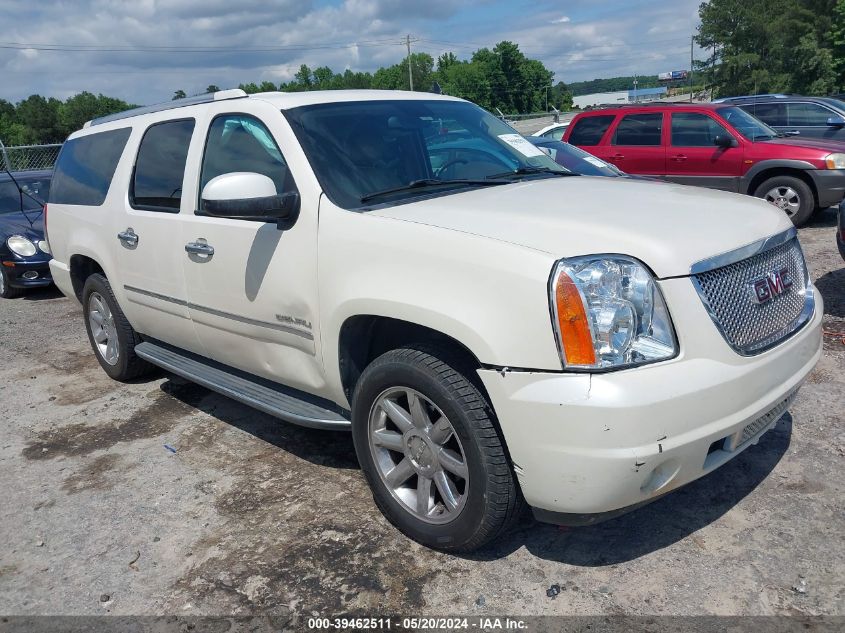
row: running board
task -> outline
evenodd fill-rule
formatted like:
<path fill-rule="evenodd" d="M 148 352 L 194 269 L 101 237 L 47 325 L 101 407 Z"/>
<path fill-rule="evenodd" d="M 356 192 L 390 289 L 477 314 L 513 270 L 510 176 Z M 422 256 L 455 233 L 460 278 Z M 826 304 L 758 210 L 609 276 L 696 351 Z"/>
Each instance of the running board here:
<path fill-rule="evenodd" d="M 135 353 L 141 358 L 165 370 L 280 419 L 305 427 L 328 430 L 349 430 L 351 426 L 350 420 L 340 412 L 320 405 L 315 397 L 283 387 L 273 388 L 270 382 L 262 379 L 250 379 L 240 372 L 209 360 L 154 343 L 146 341 L 135 346 Z"/>

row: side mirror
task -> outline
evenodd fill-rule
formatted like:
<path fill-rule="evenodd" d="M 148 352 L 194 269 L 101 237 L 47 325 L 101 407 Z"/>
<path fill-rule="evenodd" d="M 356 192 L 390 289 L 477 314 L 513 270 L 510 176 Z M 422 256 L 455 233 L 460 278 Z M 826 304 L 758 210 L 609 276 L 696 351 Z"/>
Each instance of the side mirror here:
<path fill-rule="evenodd" d="M 845 118 L 837 116 L 828 118 L 827 122 L 827 126 L 839 128 L 845 127 Z"/>
<path fill-rule="evenodd" d="M 721 148 L 725 149 L 729 148 L 738 147 L 738 141 L 734 138 L 730 136 L 716 136 L 714 139 L 714 145 Z"/>
<path fill-rule="evenodd" d="M 299 216 L 300 202 L 299 194 L 294 192 L 279 195 L 272 180 L 267 176 L 250 172 L 233 172 L 214 177 L 203 189 L 201 197 L 201 210 L 208 216 L 270 222 L 275 221 L 279 229 L 287 229 L 293 226 Z"/>

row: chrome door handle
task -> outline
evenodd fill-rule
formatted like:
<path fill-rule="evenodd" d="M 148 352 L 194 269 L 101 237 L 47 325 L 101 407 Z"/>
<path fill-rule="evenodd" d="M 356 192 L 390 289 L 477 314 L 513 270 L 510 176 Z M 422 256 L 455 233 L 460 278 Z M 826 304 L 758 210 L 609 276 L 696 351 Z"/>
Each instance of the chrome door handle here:
<path fill-rule="evenodd" d="M 673 161 L 678 162 L 682 162 L 687 160 L 687 156 L 682 154 L 678 154 L 680 155 L 675 155 L 672 159 Z"/>
<path fill-rule="evenodd" d="M 215 251 L 213 247 L 203 240 L 202 241 L 198 241 L 190 242 L 185 245 L 185 251 L 190 254 L 201 255 L 212 257 Z"/>
<path fill-rule="evenodd" d="M 617 153 L 611 157 L 611 160 L 622 160 L 625 158 L 624 155 Z"/>
<path fill-rule="evenodd" d="M 139 237 L 134 231 L 131 226 L 124 231 L 118 233 L 117 237 L 121 242 L 125 246 L 131 248 L 136 247 L 139 241 Z"/>

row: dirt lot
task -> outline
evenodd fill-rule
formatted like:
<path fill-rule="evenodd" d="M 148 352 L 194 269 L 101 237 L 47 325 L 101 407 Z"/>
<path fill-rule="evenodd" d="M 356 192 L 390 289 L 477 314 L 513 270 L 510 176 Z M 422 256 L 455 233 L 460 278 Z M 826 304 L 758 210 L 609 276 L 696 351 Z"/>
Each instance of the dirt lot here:
<path fill-rule="evenodd" d="M 834 244 L 833 214 L 829 211 L 800 233 L 815 280 L 825 298 L 825 353 L 790 413 L 756 446 L 713 474 L 631 515 L 591 528 L 563 529 L 525 519 L 518 530 L 494 548 L 473 557 L 448 556 L 424 549 L 401 536 L 377 513 L 357 466 L 349 436 L 292 427 L 205 390 L 165 375 L 126 386 L 109 380 L 95 361 L 85 336 L 79 305 L 49 290 L 0 305 L 0 614 L 333 614 L 355 611 L 425 614 L 845 614 L 845 429 L 845 269 Z M 563 591 L 552 600 L 545 590 L 558 583 Z"/>

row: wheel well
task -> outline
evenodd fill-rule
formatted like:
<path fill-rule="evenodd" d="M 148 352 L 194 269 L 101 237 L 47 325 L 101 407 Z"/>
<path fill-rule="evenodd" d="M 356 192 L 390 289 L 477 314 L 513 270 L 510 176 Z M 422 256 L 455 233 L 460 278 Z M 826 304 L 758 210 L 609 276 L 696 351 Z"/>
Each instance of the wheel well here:
<path fill-rule="evenodd" d="M 810 188 L 813 194 L 816 206 L 818 205 L 818 193 L 816 189 L 815 184 L 812 179 L 801 169 L 785 168 L 776 168 L 766 169 L 754 176 L 749 185 L 747 193 L 753 196 L 756 190 L 764 181 L 777 176 L 790 176 L 798 178 L 805 182 Z"/>
<path fill-rule="evenodd" d="M 387 317 L 371 315 L 359 315 L 346 320 L 341 328 L 339 342 L 339 361 L 341 378 L 345 394 L 350 402 L 358 379 L 366 367 L 379 356 L 388 351 L 412 344 L 431 344 L 445 348 L 460 360 L 465 369 L 473 370 L 481 367 L 481 363 L 467 347 L 455 339 L 433 329 L 407 321 Z M 474 373 L 466 377 L 472 381 L 481 384 Z"/>
<path fill-rule="evenodd" d="M 70 274 L 73 288 L 75 294 L 80 301 L 82 300 L 82 291 L 88 277 L 95 273 L 104 274 L 102 267 L 93 259 L 82 255 L 73 255 L 70 259 Z"/>

